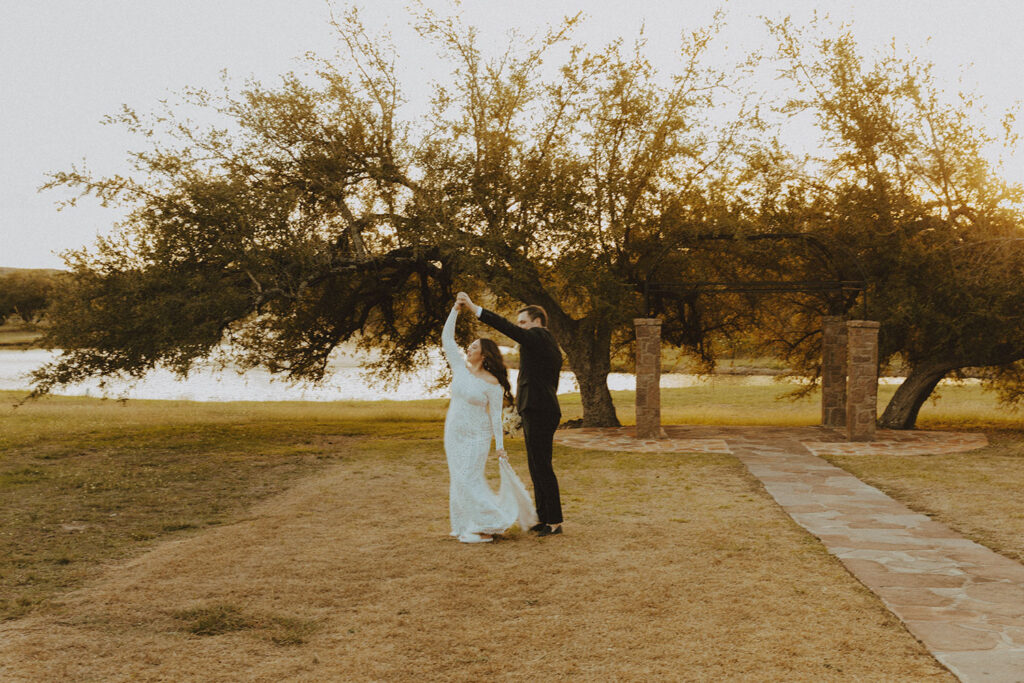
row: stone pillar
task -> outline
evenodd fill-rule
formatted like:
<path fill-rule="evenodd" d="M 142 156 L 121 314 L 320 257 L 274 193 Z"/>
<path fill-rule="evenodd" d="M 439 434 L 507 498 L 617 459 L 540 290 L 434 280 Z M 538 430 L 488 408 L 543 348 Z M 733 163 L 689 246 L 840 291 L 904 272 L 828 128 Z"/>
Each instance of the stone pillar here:
<path fill-rule="evenodd" d="M 822 321 L 822 369 L 821 373 L 822 401 L 822 425 L 826 427 L 839 428 L 846 426 L 847 358 L 847 330 L 845 317 L 840 316 L 823 316 Z"/>
<path fill-rule="evenodd" d="M 878 336 L 880 324 L 874 321 L 853 320 L 847 322 L 848 344 L 847 365 L 848 369 L 846 411 L 846 428 L 848 441 L 870 441 L 874 439 L 877 416 L 878 352 Z"/>
<path fill-rule="evenodd" d="M 662 438 L 666 436 L 661 427 L 660 404 L 661 325 L 661 320 L 656 318 L 635 318 L 634 322 L 636 334 L 636 397 L 635 401 L 636 419 L 636 437 L 645 439 Z"/>

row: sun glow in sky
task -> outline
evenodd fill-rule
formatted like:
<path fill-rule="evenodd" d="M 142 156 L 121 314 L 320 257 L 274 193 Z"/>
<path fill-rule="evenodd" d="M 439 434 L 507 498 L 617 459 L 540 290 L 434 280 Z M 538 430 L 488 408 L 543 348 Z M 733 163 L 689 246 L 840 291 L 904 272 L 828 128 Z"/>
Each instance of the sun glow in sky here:
<path fill-rule="evenodd" d="M 282 72 L 306 70 L 300 58 L 309 51 L 328 57 L 337 48 L 326 0 L 41 0 L 1 0 L 0 27 L 0 267 L 63 267 L 58 253 L 92 243 L 98 235 L 107 233 L 121 214 L 90 201 L 58 213 L 55 204 L 62 192 L 36 193 L 48 172 L 64 170 L 84 159 L 88 167 L 102 174 L 125 173 L 127 151 L 146 146 L 117 127 L 100 125 L 103 116 L 117 113 L 124 103 L 144 113 L 185 86 L 218 87 L 221 71 L 238 80 L 253 76 L 271 85 Z M 937 79 L 952 93 L 959 88 L 978 91 L 996 123 L 999 113 L 1024 98 L 1024 39 L 1024 4 L 1013 0 L 872 0 L 817 2 L 810 0 L 672 0 L 464 0 L 458 11 L 466 24 L 479 26 L 483 45 L 502 45 L 510 28 L 529 35 L 582 9 L 588 17 L 575 36 L 597 46 L 620 36 L 631 42 L 643 28 L 651 60 L 658 66 L 670 66 L 682 32 L 705 26 L 719 6 L 726 11 L 726 27 L 719 39 L 722 59 L 734 59 L 752 50 L 772 45 L 760 15 L 777 19 L 790 14 L 798 24 L 823 7 L 835 22 L 848 22 L 863 49 L 883 49 L 894 38 L 898 48 L 935 62 Z M 417 38 L 408 23 L 407 0 L 360 1 L 370 29 L 389 28 L 400 55 L 399 73 L 410 89 L 411 107 L 426 95 L 428 83 L 446 77 L 432 47 Z M 1010 180 L 1024 181 L 1024 153 L 1008 158 L 1005 173 Z M 441 0 L 425 0 L 426 5 L 443 11 L 453 6 Z M 347 4 L 336 0 L 336 11 Z"/>

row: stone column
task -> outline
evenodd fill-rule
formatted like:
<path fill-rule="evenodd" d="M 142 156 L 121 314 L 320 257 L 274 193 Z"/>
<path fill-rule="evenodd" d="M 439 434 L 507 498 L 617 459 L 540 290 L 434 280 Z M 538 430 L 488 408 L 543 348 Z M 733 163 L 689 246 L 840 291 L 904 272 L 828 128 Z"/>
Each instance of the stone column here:
<path fill-rule="evenodd" d="M 636 334 L 636 397 L 635 401 L 636 419 L 636 437 L 645 439 L 662 438 L 666 436 L 661 427 L 660 404 L 661 325 L 661 320 L 656 318 L 635 318 L 634 322 Z"/>
<path fill-rule="evenodd" d="M 854 320 L 847 322 L 848 341 L 846 419 L 847 439 L 853 441 L 870 441 L 874 439 L 877 416 L 878 352 L 878 336 L 880 324 L 874 321 Z"/>
<path fill-rule="evenodd" d="M 839 428 L 846 426 L 847 358 L 847 330 L 845 317 L 840 316 L 823 316 L 822 321 L 822 372 L 821 376 L 822 398 L 822 425 L 826 427 Z"/>

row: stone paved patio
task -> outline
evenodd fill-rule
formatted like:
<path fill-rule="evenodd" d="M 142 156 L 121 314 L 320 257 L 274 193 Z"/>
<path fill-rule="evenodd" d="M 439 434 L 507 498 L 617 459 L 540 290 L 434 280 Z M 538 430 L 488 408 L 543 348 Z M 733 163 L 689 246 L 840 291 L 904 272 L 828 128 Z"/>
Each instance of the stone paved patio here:
<path fill-rule="evenodd" d="M 876 442 L 850 443 L 840 430 L 817 427 L 738 427 L 668 426 L 663 440 L 637 440 L 630 428 L 560 430 L 555 441 L 569 447 L 659 454 L 732 453 L 740 460 L 793 519 L 815 536 L 921 640 L 934 656 L 963 681 L 1024 682 L 1024 565 L 1003 557 L 912 510 L 817 456 L 821 454 L 910 454 L 962 452 L 987 445 L 984 435 L 946 432 L 898 432 L 878 430 Z"/>

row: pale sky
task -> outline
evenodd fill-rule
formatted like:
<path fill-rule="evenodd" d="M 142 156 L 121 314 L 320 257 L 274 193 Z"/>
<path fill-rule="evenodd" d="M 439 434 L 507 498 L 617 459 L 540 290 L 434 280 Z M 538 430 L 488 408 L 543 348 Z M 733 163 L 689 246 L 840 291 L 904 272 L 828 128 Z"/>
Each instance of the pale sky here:
<path fill-rule="evenodd" d="M 217 86 L 221 69 L 238 79 L 253 76 L 269 84 L 288 70 L 304 71 L 299 58 L 309 50 L 328 56 L 336 47 L 324 0 L 0 0 L 0 267 L 63 267 L 58 252 L 86 245 L 108 231 L 121 214 L 90 201 L 57 213 L 58 192 L 36 193 L 47 172 L 66 169 L 84 159 L 89 168 L 107 175 L 126 171 L 126 152 L 143 146 L 116 127 L 99 125 L 104 115 L 117 113 L 123 103 L 145 113 L 183 86 Z M 732 55 L 771 44 L 758 16 L 806 18 L 814 8 L 827 11 L 834 20 L 850 22 L 860 44 L 867 49 L 886 45 L 890 39 L 936 64 L 938 76 L 953 92 L 962 66 L 969 66 L 964 84 L 980 92 L 991 109 L 998 112 L 1024 98 L 1024 3 L 1014 0 L 728 0 L 722 3 L 699 0 L 464 0 L 460 13 L 466 22 L 480 27 L 485 44 L 499 44 L 510 27 L 529 33 L 581 9 L 590 17 L 576 36 L 599 45 L 619 35 L 633 40 L 644 23 L 654 63 L 670 60 L 681 32 L 703 26 L 720 5 L 727 11 L 727 27 L 721 39 Z M 400 74 L 418 84 L 445 77 L 431 48 L 416 38 L 407 24 L 406 0 L 359 2 L 371 27 L 390 27 L 401 55 Z M 1017 154 L 1006 170 L 1012 180 L 1024 180 L 1024 154 Z M 441 0 L 426 0 L 429 7 L 451 7 Z"/>

